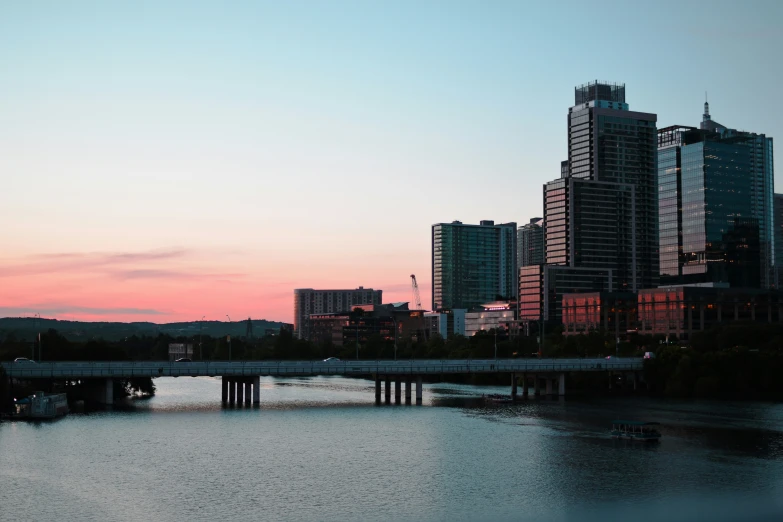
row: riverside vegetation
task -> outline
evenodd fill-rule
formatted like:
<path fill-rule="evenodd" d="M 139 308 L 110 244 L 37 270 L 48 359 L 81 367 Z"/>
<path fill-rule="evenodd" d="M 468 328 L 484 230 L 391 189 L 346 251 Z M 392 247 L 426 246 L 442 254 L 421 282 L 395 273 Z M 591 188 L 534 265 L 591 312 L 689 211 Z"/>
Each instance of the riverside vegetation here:
<path fill-rule="evenodd" d="M 342 347 L 329 343 L 318 344 L 294 338 L 289 330 L 281 329 L 276 334 L 250 338 L 232 337 L 230 345 L 231 358 L 235 360 L 319 360 L 331 357 L 350 359 L 358 357 L 364 359 L 454 359 L 481 359 L 494 357 L 496 348 L 498 358 L 539 356 L 559 358 L 571 357 L 641 356 L 646 352 L 654 352 L 656 357 L 645 362 L 644 376 L 652 394 L 676 397 L 767 399 L 783 401 L 783 326 L 738 322 L 695 334 L 688 344 L 682 344 L 674 337 L 631 335 L 627 341 L 616 344 L 612 335 L 600 331 L 574 336 L 563 336 L 561 327 L 548 331 L 541 348 L 536 337 L 507 338 L 505 332 L 482 332 L 470 338 L 461 336 L 445 339 L 436 334 L 423 341 L 398 340 L 395 354 L 395 343 L 376 334 L 358 343 L 348 338 Z M 200 336 L 177 337 L 165 334 L 154 336 L 132 336 L 116 341 L 94 339 L 87 341 L 71 341 L 52 328 L 41 335 L 42 360 L 91 360 L 116 361 L 168 360 L 168 344 L 174 342 L 193 343 L 195 360 L 229 360 L 229 340 L 224 337 Z M 31 356 L 33 343 L 10 332 L 0 340 L 0 361 Z M 606 375 L 597 373 L 571 375 L 569 390 L 606 390 Z M 151 379 L 130 379 L 118 384 L 118 394 L 153 395 L 155 387 Z M 507 384 L 507 377 L 492 375 L 470 375 L 455 380 L 475 384 Z"/>

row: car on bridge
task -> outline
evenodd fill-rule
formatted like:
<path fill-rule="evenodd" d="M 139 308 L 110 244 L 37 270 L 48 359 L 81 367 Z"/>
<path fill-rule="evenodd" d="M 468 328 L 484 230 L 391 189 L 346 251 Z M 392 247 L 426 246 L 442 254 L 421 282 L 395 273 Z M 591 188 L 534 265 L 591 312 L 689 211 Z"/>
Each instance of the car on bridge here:
<path fill-rule="evenodd" d="M 180 363 L 187 362 L 187 363 L 194 362 L 189 358 L 180 358 L 173 361 L 176 362 Z"/>
<path fill-rule="evenodd" d="M 336 357 L 331 357 L 324 359 L 323 362 L 340 362 L 340 359 Z"/>
<path fill-rule="evenodd" d="M 24 357 L 18 357 L 14 359 L 15 364 L 16 363 L 35 363 L 35 361 L 29 359 Z"/>

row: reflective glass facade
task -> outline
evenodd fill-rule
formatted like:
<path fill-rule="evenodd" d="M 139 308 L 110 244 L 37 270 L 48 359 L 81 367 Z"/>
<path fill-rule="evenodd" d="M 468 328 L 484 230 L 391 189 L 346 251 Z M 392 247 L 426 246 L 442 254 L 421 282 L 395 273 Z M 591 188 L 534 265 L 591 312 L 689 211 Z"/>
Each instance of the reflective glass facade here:
<path fill-rule="evenodd" d="M 772 166 L 766 155 L 771 153 L 772 140 L 760 135 L 733 131 L 711 121 L 709 128 L 669 127 L 660 131 L 658 157 L 659 237 L 661 281 L 666 284 L 712 282 L 725 282 L 734 285 L 770 287 L 773 283 L 774 237 L 772 231 L 771 200 Z"/>
<path fill-rule="evenodd" d="M 773 219 L 774 231 L 773 235 L 774 239 L 774 261 L 775 265 L 774 278 L 774 286 L 779 289 L 783 287 L 783 194 L 774 194 L 774 212 Z"/>
<path fill-rule="evenodd" d="M 517 299 L 517 268 L 516 223 L 511 223 L 495 225 L 491 220 L 478 225 L 466 225 L 459 222 L 436 224 L 432 226 L 432 256 L 433 310 L 448 308 L 472 308 L 500 297 Z"/>
<path fill-rule="evenodd" d="M 529 223 L 520 227 L 517 232 L 517 261 L 519 267 L 542 264 L 544 261 L 544 231 L 542 226 L 543 222 L 543 218 L 533 218 Z"/>

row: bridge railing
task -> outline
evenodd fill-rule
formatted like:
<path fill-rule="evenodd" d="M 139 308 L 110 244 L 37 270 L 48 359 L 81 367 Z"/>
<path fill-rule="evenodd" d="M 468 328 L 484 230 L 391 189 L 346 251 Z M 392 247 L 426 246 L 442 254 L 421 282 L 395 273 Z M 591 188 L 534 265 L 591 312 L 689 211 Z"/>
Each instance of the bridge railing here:
<path fill-rule="evenodd" d="M 10 377 L 26 378 L 154 377 L 167 376 L 258 376 L 357 375 L 378 374 L 401 375 L 480 373 L 617 371 L 626 370 L 641 370 L 644 362 L 641 358 L 607 359 L 497 359 L 475 360 L 358 360 L 328 361 L 200 361 L 185 363 L 162 361 L 108 362 L 76 362 L 70 361 L 37 363 L 27 362 L 0 362 Z"/>

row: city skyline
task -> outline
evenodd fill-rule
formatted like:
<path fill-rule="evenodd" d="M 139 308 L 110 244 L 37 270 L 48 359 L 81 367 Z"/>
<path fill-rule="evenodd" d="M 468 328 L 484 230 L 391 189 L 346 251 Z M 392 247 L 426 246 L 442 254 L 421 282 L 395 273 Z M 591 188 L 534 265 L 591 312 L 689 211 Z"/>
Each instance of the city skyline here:
<path fill-rule="evenodd" d="M 658 127 L 699 122 L 706 89 L 715 119 L 736 128 L 781 137 L 782 123 L 771 108 L 782 73 L 768 65 L 783 42 L 775 27 L 783 8 L 770 1 L 753 10 L 726 3 L 678 5 L 676 20 L 662 3 L 658 9 L 622 5 L 624 17 L 643 22 L 658 35 L 648 51 L 637 44 L 618 46 L 617 41 L 637 42 L 635 27 L 616 27 L 598 11 L 571 23 L 560 6 L 407 4 L 392 7 L 353 5 L 350 18 L 326 6 L 310 6 L 302 16 L 295 7 L 238 5 L 231 12 L 199 4 L 180 16 L 185 4 L 150 6 L 146 15 L 120 6 L 8 7 L 0 24 L 0 67 L 6 71 L 0 131 L 0 168 L 4 182 L 0 201 L 0 239 L 0 316 L 35 314 L 65 319 L 167 321 L 248 317 L 292 322 L 291 296 L 294 288 L 374 288 L 383 291 L 386 302 L 411 300 L 409 273 L 418 276 L 424 304 L 431 302 L 430 227 L 437 222 L 524 222 L 543 213 L 540 186 L 558 176 L 560 161 L 567 155 L 566 116 L 574 86 L 597 79 L 626 83 L 635 108 L 658 114 Z M 596 46 L 616 54 L 616 63 L 573 59 L 573 48 L 556 39 L 583 24 L 595 32 Z M 648 66 L 657 55 L 670 57 L 665 70 Z M 745 60 L 760 47 L 769 60 Z"/>

